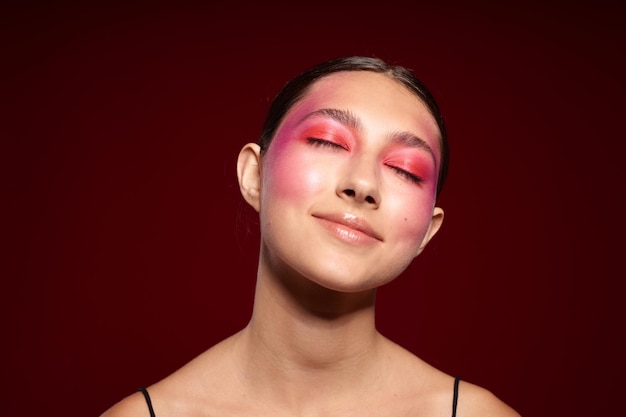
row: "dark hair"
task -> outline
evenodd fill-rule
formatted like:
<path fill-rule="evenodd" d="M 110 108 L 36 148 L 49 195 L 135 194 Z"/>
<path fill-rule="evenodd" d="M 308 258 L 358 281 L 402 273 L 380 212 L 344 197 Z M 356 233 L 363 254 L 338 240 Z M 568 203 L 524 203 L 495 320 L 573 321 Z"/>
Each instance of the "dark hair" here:
<path fill-rule="evenodd" d="M 436 121 L 440 132 L 441 159 L 437 185 L 437 196 L 441 191 L 447 175 L 449 159 L 449 150 L 446 129 L 441 112 L 433 96 L 411 71 L 404 67 L 388 64 L 379 58 L 356 56 L 349 56 L 330 60 L 314 66 L 298 75 L 285 84 L 271 103 L 259 140 L 262 155 L 267 150 L 274 136 L 279 125 L 290 108 L 303 97 L 311 86 L 318 80 L 333 73 L 344 71 L 369 71 L 386 75 L 399 82 L 418 97 L 425 104 Z"/>

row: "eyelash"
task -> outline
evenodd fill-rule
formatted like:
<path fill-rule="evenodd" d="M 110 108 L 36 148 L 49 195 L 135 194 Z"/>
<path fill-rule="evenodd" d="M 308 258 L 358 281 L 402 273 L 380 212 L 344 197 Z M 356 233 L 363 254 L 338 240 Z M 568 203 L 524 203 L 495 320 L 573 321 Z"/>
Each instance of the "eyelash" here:
<path fill-rule="evenodd" d="M 308 143 L 314 146 L 325 147 L 339 149 L 345 149 L 344 147 L 336 143 L 318 138 L 310 137 L 306 139 Z M 418 184 L 424 181 L 423 178 L 397 167 L 390 165 L 386 165 L 394 171 L 399 175 L 414 183 Z"/>
<path fill-rule="evenodd" d="M 318 138 L 312 137 L 306 138 L 308 143 L 314 146 L 326 147 L 340 149 L 345 149 L 344 147 L 336 143 Z"/>
<path fill-rule="evenodd" d="M 390 168 L 396 172 L 396 173 L 412 182 L 416 183 L 420 183 L 424 181 L 423 178 L 420 177 L 414 174 L 399 168 L 391 165 L 386 165 Z"/>

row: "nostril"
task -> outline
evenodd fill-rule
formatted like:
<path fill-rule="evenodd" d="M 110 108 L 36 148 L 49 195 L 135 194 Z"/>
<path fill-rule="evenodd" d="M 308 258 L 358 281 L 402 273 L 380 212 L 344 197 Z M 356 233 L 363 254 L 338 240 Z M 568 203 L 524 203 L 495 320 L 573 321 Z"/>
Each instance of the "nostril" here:
<path fill-rule="evenodd" d="M 357 196 L 355 190 L 351 189 L 344 189 L 342 193 L 348 197 L 353 198 Z M 377 204 L 377 200 L 372 196 L 368 195 L 363 198 L 363 200 L 369 204 Z"/>

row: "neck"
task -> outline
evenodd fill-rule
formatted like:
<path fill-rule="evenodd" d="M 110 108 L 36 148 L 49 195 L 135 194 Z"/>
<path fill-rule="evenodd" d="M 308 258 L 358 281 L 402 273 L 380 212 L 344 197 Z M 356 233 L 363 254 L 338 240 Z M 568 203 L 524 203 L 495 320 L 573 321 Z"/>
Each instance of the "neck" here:
<path fill-rule="evenodd" d="M 307 279 L 282 274 L 278 277 L 260 267 L 258 276 L 253 313 L 248 326 L 241 334 L 242 347 L 248 364 L 242 372 L 255 387 L 276 387 L 282 384 L 276 392 L 286 401 L 298 403 L 299 399 L 312 398 L 311 393 L 316 392 L 314 398 L 323 398 L 324 393 L 336 397 L 339 392 L 354 388 L 356 381 L 370 379 L 375 372 L 372 368 L 373 358 L 379 354 L 379 342 L 381 338 L 375 327 L 374 309 L 375 289 L 354 293 L 342 293 L 324 288 Z"/>
<path fill-rule="evenodd" d="M 281 360 L 288 360 L 294 365 L 304 366 L 308 368 L 326 368 L 334 364 L 340 364 L 368 354 L 377 339 L 374 316 L 375 290 L 354 294 L 345 294 L 323 288 L 309 281 L 303 283 L 307 288 L 298 288 L 302 292 L 294 294 L 293 289 L 287 289 L 283 286 L 272 281 L 266 283 L 264 278 L 260 278 L 257 287 L 252 318 L 249 325 L 250 333 L 258 344 L 266 348 L 270 354 L 277 354 Z"/>

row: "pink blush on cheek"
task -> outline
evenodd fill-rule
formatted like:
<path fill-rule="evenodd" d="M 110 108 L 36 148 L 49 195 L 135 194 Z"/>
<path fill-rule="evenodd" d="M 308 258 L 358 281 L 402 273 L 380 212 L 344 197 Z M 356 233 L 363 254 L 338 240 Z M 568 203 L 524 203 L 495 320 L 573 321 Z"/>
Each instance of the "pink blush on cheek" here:
<path fill-rule="evenodd" d="M 396 208 L 392 210 L 396 215 L 393 222 L 393 227 L 397 232 L 400 240 L 419 244 L 423 238 L 429 226 L 434 206 L 435 198 L 417 197 L 402 201 Z"/>
<path fill-rule="evenodd" d="M 266 190 L 275 197 L 295 201 L 299 201 L 313 194 L 320 189 L 324 181 L 323 169 L 315 166 L 313 162 L 306 156 L 306 150 L 302 146 L 289 141 L 283 141 L 272 145 L 277 145 L 264 163 L 264 183 Z"/>

